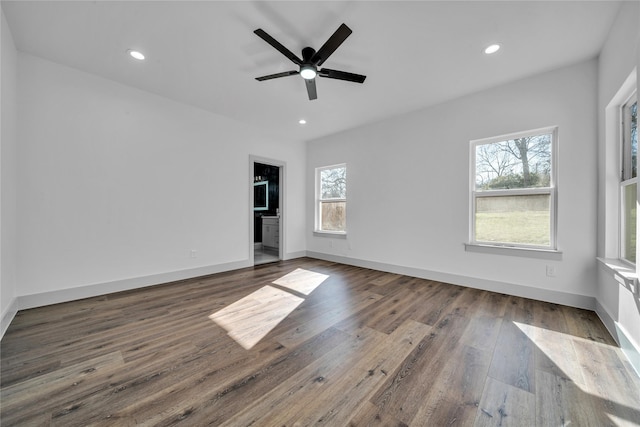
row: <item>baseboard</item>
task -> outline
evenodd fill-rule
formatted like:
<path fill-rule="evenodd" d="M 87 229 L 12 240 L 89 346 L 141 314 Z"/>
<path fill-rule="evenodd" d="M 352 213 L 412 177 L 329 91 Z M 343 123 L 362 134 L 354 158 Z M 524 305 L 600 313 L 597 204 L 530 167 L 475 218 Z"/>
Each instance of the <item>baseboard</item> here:
<path fill-rule="evenodd" d="M 293 252 L 287 253 L 283 255 L 283 260 L 288 260 L 305 257 L 307 256 L 307 251 L 296 251 L 298 252 Z"/>
<path fill-rule="evenodd" d="M 432 280 L 516 296 L 564 305 L 583 309 L 594 310 L 595 306 L 595 297 L 566 293 L 552 290 L 536 288 L 509 283 L 489 280 L 448 273 L 365 260 L 316 252 L 307 251 L 308 257 L 387 272 Z"/>
<path fill-rule="evenodd" d="M 597 300 L 595 311 L 603 323 L 624 353 L 638 375 L 640 376 L 640 348 L 629 337 L 629 335 L 623 327 L 611 317 L 607 310 Z"/>
<path fill-rule="evenodd" d="M 1 315 L 0 320 L 0 338 L 1 340 L 10 324 L 17 313 L 18 309 L 18 302 L 16 298 L 13 298 L 8 307 L 4 311 Z"/>
<path fill-rule="evenodd" d="M 92 297 L 166 283 L 228 271 L 234 270 L 251 266 L 251 263 L 247 260 L 200 267 L 152 275 L 132 278 L 59 290 L 35 294 L 20 296 L 17 299 L 17 309 L 19 310 L 49 305 Z"/>
<path fill-rule="evenodd" d="M 601 304 L 599 301 L 596 301 L 595 311 L 598 316 L 605 326 L 606 328 L 617 343 L 620 344 L 617 330 L 616 323 L 605 308 Z"/>

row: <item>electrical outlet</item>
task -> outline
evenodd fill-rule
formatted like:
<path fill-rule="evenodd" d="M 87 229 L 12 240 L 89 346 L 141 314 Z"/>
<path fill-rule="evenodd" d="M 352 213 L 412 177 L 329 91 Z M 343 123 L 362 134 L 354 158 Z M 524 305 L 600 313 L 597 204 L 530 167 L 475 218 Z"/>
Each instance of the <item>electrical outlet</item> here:
<path fill-rule="evenodd" d="M 197 256 L 197 251 L 193 249 L 191 250 L 190 251 L 190 258 L 196 258 Z"/>
<path fill-rule="evenodd" d="M 550 265 L 546 265 L 546 275 L 549 277 L 555 277 L 556 275 L 556 273 L 555 266 Z"/>

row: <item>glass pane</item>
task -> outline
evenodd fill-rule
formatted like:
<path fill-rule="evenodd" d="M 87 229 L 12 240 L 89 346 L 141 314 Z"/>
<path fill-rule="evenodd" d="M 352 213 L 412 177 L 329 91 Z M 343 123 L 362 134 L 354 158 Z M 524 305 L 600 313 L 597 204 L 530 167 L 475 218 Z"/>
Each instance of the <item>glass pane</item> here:
<path fill-rule="evenodd" d="M 543 246 L 550 246 L 550 194 L 536 195 L 483 197 L 476 198 L 475 235 L 476 241 L 483 242 L 514 244 L 523 244 Z"/>
<path fill-rule="evenodd" d="M 630 262 L 635 263 L 636 259 L 636 222 L 637 200 L 637 184 L 633 183 L 623 187 L 623 216 L 622 221 L 623 238 L 622 257 Z"/>
<path fill-rule="evenodd" d="M 622 170 L 622 180 L 625 181 L 635 177 L 637 177 L 637 156 L 638 146 L 637 123 L 637 101 L 634 100 L 623 106 L 623 115 L 622 119 L 623 133 L 623 148 L 622 153 L 623 157 Z"/>
<path fill-rule="evenodd" d="M 638 104 L 636 102 L 629 107 L 630 121 L 630 137 L 631 153 L 632 173 L 632 177 L 637 177 L 637 152 L 638 146 L 637 123 L 637 110 Z"/>
<path fill-rule="evenodd" d="M 552 134 L 544 134 L 524 137 L 515 139 L 476 145 L 476 163 L 475 167 L 477 191 L 503 189 L 549 187 L 551 179 L 551 148 Z"/>
<path fill-rule="evenodd" d="M 321 220 L 320 229 L 324 231 L 346 231 L 346 202 L 321 202 L 320 207 L 321 211 L 320 216 Z"/>
<path fill-rule="evenodd" d="M 324 169 L 320 171 L 321 191 L 320 190 L 321 199 L 346 199 L 346 167 L 336 167 L 338 168 Z"/>

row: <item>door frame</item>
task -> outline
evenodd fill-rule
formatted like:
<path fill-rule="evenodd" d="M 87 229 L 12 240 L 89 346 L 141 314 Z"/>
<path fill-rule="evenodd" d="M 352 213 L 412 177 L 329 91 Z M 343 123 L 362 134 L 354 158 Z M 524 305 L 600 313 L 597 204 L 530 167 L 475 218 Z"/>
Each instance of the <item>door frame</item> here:
<path fill-rule="evenodd" d="M 250 266 L 255 266 L 254 254 L 254 236 L 255 232 L 254 205 L 254 192 L 253 188 L 254 178 L 254 171 L 255 163 L 265 164 L 271 166 L 279 167 L 279 205 L 278 207 L 280 215 L 279 228 L 279 242 L 278 259 L 284 260 L 286 236 L 286 212 L 285 208 L 286 192 L 286 162 L 254 155 L 249 155 L 248 194 L 249 192 L 249 262 Z"/>

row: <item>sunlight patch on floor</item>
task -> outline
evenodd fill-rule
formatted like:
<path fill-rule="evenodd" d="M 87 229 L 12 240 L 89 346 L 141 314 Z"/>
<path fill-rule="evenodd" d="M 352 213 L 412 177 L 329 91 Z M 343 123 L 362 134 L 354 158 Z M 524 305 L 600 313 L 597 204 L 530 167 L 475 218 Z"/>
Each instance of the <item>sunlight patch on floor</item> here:
<path fill-rule="evenodd" d="M 272 282 L 275 284 L 295 291 L 303 294 L 308 295 L 327 279 L 329 276 L 327 275 L 299 268 Z"/>
<path fill-rule="evenodd" d="M 302 303 L 305 299 L 285 290 L 270 285 L 266 285 L 241 299 L 209 316 L 211 320 L 227 331 L 227 335 L 233 339 L 244 348 L 248 350 L 252 348 Z M 330 276 L 298 268 L 271 283 L 289 289 L 307 296 Z"/>
<path fill-rule="evenodd" d="M 584 379 L 572 342 L 573 339 L 580 339 L 570 335 L 518 322 L 513 322 L 564 374 L 564 376 L 579 386 L 584 385 Z"/>
<path fill-rule="evenodd" d="M 607 413 L 606 415 L 610 420 L 611 421 L 611 425 L 616 426 L 635 426 L 640 425 L 632 421 L 630 424 L 629 420 L 625 420 L 624 418 L 619 417 L 612 414 Z"/>
<path fill-rule="evenodd" d="M 267 285 L 250 294 L 236 302 L 209 316 L 209 318 L 227 331 L 228 335 L 246 349 L 250 349 L 256 344 L 301 304 L 305 300 L 286 291 Z"/>
<path fill-rule="evenodd" d="M 637 404 L 637 397 L 628 395 L 628 390 L 633 390 L 635 386 L 625 383 L 625 374 L 619 371 L 625 368 L 621 366 L 599 366 L 598 353 L 616 351 L 611 345 L 535 326 L 513 322 L 544 354 L 561 373 L 557 374 L 569 379 L 582 391 L 606 402 L 605 406 L 613 404 L 627 407 L 634 416 L 640 415 Z M 621 387 L 613 389 L 601 386 L 601 378 L 603 371 L 610 377 L 607 381 L 619 382 Z M 613 415 L 607 414 L 613 420 Z M 625 425 L 624 422 L 615 425 Z"/>

